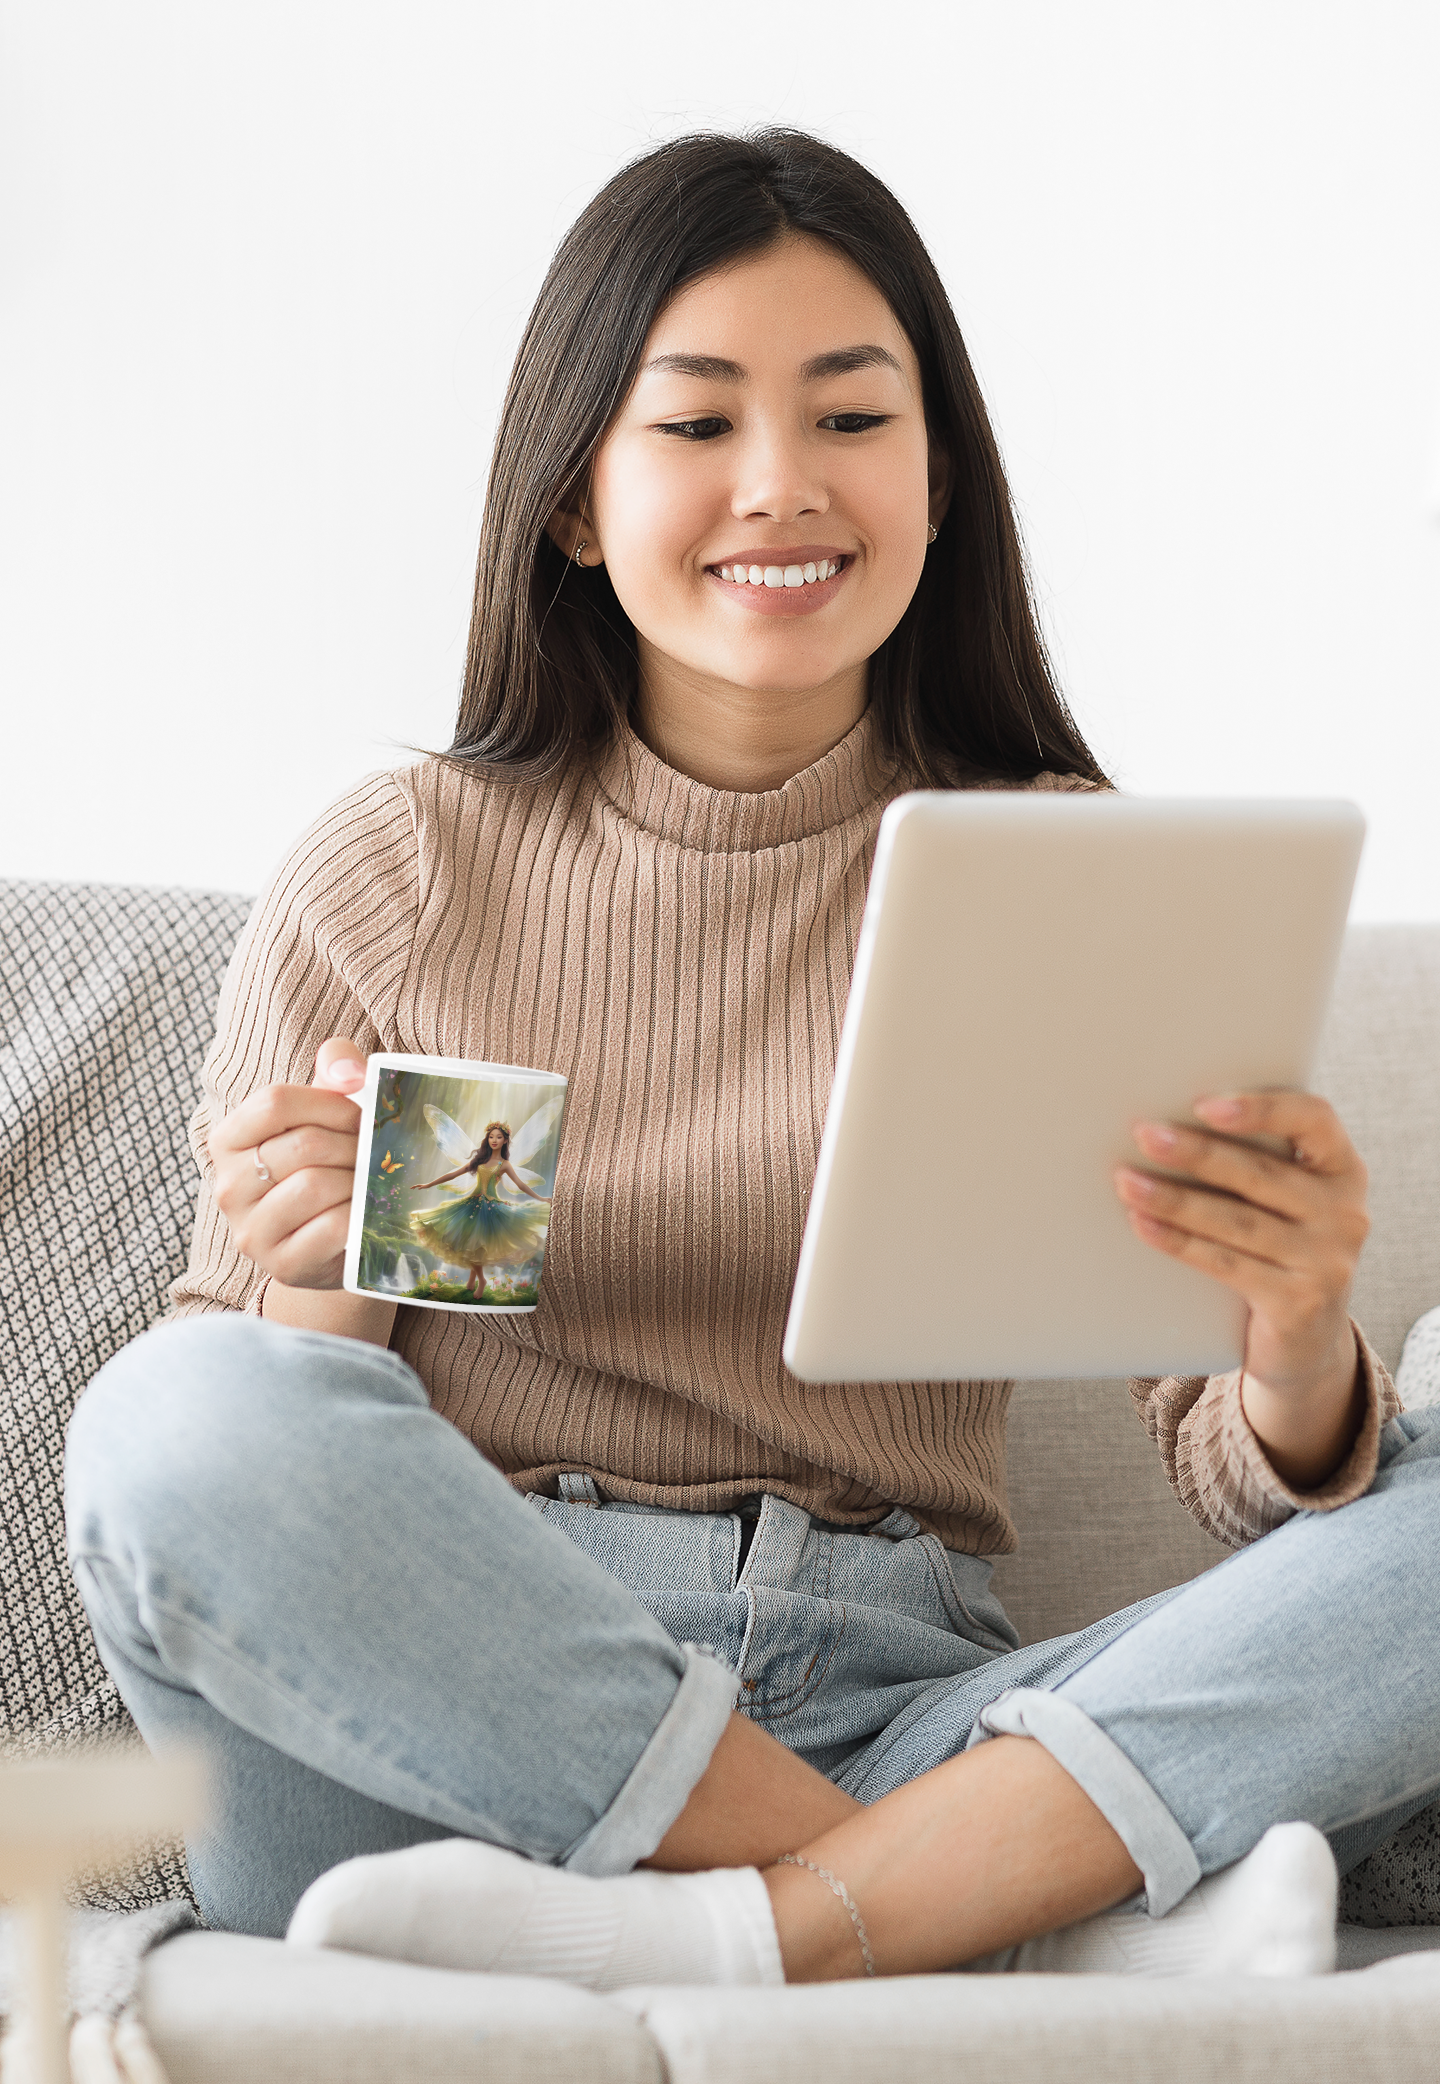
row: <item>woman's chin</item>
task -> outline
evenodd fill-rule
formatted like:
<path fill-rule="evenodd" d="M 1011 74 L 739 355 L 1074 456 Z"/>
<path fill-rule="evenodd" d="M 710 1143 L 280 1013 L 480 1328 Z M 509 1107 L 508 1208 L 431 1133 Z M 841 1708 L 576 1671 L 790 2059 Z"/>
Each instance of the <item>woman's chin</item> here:
<path fill-rule="evenodd" d="M 865 661 L 831 648 L 769 643 L 716 657 L 697 667 L 712 683 L 729 694 L 753 699 L 757 705 L 799 701 L 808 697 L 834 694 L 850 680 Z"/>

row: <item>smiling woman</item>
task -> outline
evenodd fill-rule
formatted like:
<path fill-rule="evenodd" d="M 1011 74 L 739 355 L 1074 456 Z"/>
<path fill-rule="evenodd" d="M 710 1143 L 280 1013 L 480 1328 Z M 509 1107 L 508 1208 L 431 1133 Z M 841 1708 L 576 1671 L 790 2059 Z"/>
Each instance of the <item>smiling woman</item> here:
<path fill-rule="evenodd" d="M 997 445 L 950 302 L 915 227 L 887 187 L 850 157 L 811 137 L 775 131 L 747 139 L 697 136 L 659 148 L 609 182 L 561 243 L 522 340 L 496 441 L 460 714 L 451 753 L 499 775 L 545 772 L 576 746 L 603 744 L 624 719 L 684 773 L 731 789 L 772 787 L 835 743 L 868 705 L 880 739 L 922 782 L 1024 781 L 1045 770 L 1104 780 L 1057 691 L 1032 612 L 1026 571 Z M 732 759 L 715 768 L 694 727 L 697 704 L 712 710 Z"/>
<path fill-rule="evenodd" d="M 599 445 L 585 494 L 559 521 L 562 542 L 584 533 L 637 634 L 637 727 L 671 765 L 711 785 L 755 789 L 783 784 L 792 747 L 816 759 L 855 725 L 869 700 L 870 663 L 902 621 L 920 582 L 930 534 L 944 518 L 952 474 L 947 447 L 929 438 L 918 358 L 882 294 L 854 264 L 825 243 L 788 232 L 762 250 L 677 291 L 656 319 L 634 387 Z"/>
<path fill-rule="evenodd" d="M 1172 1481 L 1200 1522 L 1244 1554 L 1175 1596 L 1025 1649 L 990 1589 L 991 1558 L 1014 1544 L 1003 1479 L 1006 1383 L 797 1383 L 780 1346 L 877 835 L 886 804 L 915 785 L 1085 790 L 1105 781 L 1057 693 L 1037 631 L 999 455 L 948 299 L 908 216 L 875 176 L 814 138 L 681 139 L 621 172 L 561 244 L 522 342 L 497 437 L 460 715 L 446 753 L 363 783 L 305 834 L 253 914 L 224 991 L 193 1140 L 206 1170 L 180 1318 L 114 1360 L 81 1402 L 67 1457 L 75 1567 L 108 1664 L 144 1733 L 204 1744 L 219 1792 L 190 1868 L 211 1923 L 425 1958 L 596 1984 L 812 1979 L 949 1967 L 993 1952 L 1039 1967 L 1323 1969 L 1333 1960 L 1334 1846 L 1355 1861 L 1440 1786 L 1440 1655 L 1401 1649 L 1391 1621 L 1440 1609 L 1440 1431 L 1408 1415 L 1345 1307 L 1364 1228 L 1364 1169 L 1330 1108 L 1308 1095 L 1212 1095 L 1186 1124 L 1136 1124 L 1146 1164 L 1116 1177 L 1136 1237 L 1230 1287 L 1250 1311 L 1245 1371 L 1131 1385 Z M 568 1131 L 549 1206 L 545 1287 L 531 1316 L 444 1315 L 339 1292 L 368 1050 L 546 1067 L 569 1077 Z M 924 1178 L 876 1176 L 875 1221 L 925 1223 Z M 1107 1910 L 1144 1888 L 1150 1917 Z"/>

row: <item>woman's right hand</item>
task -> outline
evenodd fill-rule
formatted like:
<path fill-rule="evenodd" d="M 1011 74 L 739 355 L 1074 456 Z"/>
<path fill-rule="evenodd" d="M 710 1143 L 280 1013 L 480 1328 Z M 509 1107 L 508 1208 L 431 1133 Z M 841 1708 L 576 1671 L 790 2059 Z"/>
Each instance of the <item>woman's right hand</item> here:
<path fill-rule="evenodd" d="M 239 1251 L 288 1288 L 340 1289 L 361 1117 L 353 1097 L 364 1083 L 366 1059 L 352 1041 L 336 1037 L 323 1042 L 317 1054 L 315 1083 L 309 1086 L 272 1085 L 252 1095 L 211 1133 L 208 1145 L 215 1168 L 215 1196 Z"/>

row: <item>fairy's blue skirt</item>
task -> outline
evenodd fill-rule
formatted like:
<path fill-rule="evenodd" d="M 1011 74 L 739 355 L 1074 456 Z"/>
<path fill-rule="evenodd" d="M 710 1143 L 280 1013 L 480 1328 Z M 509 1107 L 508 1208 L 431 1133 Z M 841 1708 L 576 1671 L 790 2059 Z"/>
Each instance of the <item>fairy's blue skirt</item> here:
<path fill-rule="evenodd" d="M 475 1268 L 518 1265 L 538 1256 L 543 1251 L 549 1218 L 549 1207 L 530 1202 L 511 1206 L 481 1193 L 454 1200 L 434 1209 L 412 1212 L 409 1221 L 419 1243 L 448 1263 Z"/>

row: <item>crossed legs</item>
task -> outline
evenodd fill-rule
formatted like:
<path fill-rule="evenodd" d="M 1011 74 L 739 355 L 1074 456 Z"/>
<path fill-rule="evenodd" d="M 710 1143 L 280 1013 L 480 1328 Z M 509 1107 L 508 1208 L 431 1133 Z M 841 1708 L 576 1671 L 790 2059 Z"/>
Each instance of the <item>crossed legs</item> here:
<path fill-rule="evenodd" d="M 719 1662 L 674 1642 L 613 1578 L 546 1526 L 427 1404 L 417 1382 L 393 1356 L 346 1341 L 227 1319 L 171 1327 L 126 1350 L 85 1396 L 71 1434 L 69 1511 L 75 1568 L 105 1656 L 147 1739 L 199 1741 L 216 1760 L 223 1828 L 193 1848 L 192 1871 L 214 1922 L 276 1932 L 314 1875 L 355 1855 L 438 1837 L 474 1837 L 592 1877 L 656 1869 L 762 1868 L 787 1974 L 802 1980 L 856 1972 L 849 1916 L 804 1870 L 773 1864 L 792 1849 L 841 1875 L 863 1909 L 878 1964 L 890 1973 L 949 1966 L 1087 1917 L 1146 1888 L 1153 1912 L 1167 1911 L 1199 1878 L 1241 1858 L 1274 1820 L 1305 1817 L 1361 1854 L 1440 1783 L 1440 1658 L 1434 1655 L 1436 1463 L 1420 1420 L 1398 1420 L 1375 1491 L 1339 1516 L 1298 1520 L 1101 1644 L 1052 1689 L 1025 1687 L 985 1709 L 991 1740 L 963 1751 L 975 1716 L 941 1685 L 888 1755 L 890 1778 L 846 1794 L 732 1711 L 734 1681 Z"/>

